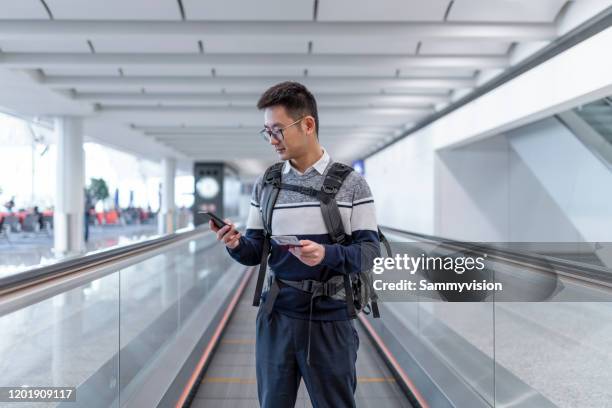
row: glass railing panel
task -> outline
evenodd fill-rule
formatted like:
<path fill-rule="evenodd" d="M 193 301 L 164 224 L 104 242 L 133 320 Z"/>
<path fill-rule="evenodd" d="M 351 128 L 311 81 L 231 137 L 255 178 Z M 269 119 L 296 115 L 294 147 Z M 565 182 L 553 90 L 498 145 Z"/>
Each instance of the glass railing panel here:
<path fill-rule="evenodd" d="M 205 332 L 211 327 L 245 270 L 230 259 L 222 245 L 218 245 L 213 234 L 196 234 L 193 238 L 180 241 L 124 261 L 116 269 L 102 270 L 104 276 L 62 293 L 26 306 L 0 301 L 0 387 L 43 386 L 76 387 L 77 406 L 89 407 L 156 406 L 169 388 Z M 47 402 L 28 406 L 57 406 L 59 402 Z"/>
<path fill-rule="evenodd" d="M 184 257 L 184 266 L 177 270 L 180 294 L 179 321 L 180 326 L 184 324 L 194 317 L 196 306 L 215 290 L 223 290 L 217 285 L 226 272 L 235 264 L 228 255 L 223 245 L 215 245 L 211 246 L 210 242 L 198 241 L 193 241 L 188 244 L 187 251 L 189 255 Z"/>
<path fill-rule="evenodd" d="M 612 97 L 607 97 L 573 109 L 571 111 L 558 115 L 561 119 L 588 148 L 598 157 L 612 167 Z"/>
<path fill-rule="evenodd" d="M 494 405 L 494 327 L 493 304 L 489 302 L 449 302 L 437 293 L 420 290 L 420 283 L 430 278 L 422 273 L 422 263 L 416 266 L 415 262 L 424 262 L 426 258 L 441 257 L 452 254 L 456 250 L 443 248 L 438 244 L 430 242 L 410 242 L 410 238 L 388 231 L 384 232 L 391 243 L 395 266 L 382 268 L 374 277 L 375 281 L 390 283 L 405 283 L 413 287 L 388 287 L 378 291 L 383 305 L 380 322 L 369 320 L 388 343 L 400 342 L 403 346 L 395 347 L 396 358 L 406 361 L 403 354 L 411 355 L 406 369 L 419 385 L 424 388 L 431 384 L 446 393 L 446 398 L 460 404 L 470 404 L 475 401 L 481 404 Z M 426 376 L 427 380 L 418 379 L 417 376 Z"/>
<path fill-rule="evenodd" d="M 0 315 L 0 387 L 77 387 L 76 396 L 77 406 L 117 406 L 119 391 L 118 383 L 119 373 L 119 274 L 111 274 L 26 307 Z M 58 405 L 50 402 L 45 403 L 23 402 L 22 406 L 42 407 Z M 1 407 L 13 407 L 21 404 L 0 402 Z"/>
<path fill-rule="evenodd" d="M 120 375 L 122 391 L 121 395 L 122 403 L 129 400 L 132 391 L 138 391 L 140 384 L 138 379 L 143 377 L 138 375 L 155 361 L 156 354 L 161 352 L 166 345 L 172 341 L 178 329 L 179 320 L 178 297 L 178 275 L 177 271 L 183 268 L 182 260 L 185 256 L 186 248 L 182 246 L 158 255 L 120 271 L 121 286 L 120 290 L 121 306 L 121 320 L 120 324 L 121 342 L 121 363 Z"/>
<path fill-rule="evenodd" d="M 612 380 L 612 269 L 596 263 L 578 263 L 576 259 L 585 257 L 593 247 L 606 253 L 609 243 L 563 243 L 556 247 L 555 243 L 500 243 L 478 244 L 455 241 L 429 241 L 418 244 L 423 252 L 411 250 L 410 236 L 404 236 L 405 242 L 399 242 L 402 233 L 386 232 L 393 241 L 394 261 L 374 278 L 386 283 L 404 281 L 416 284 L 411 288 L 382 290 L 377 293 L 385 301 L 379 331 L 385 341 L 403 341 L 403 349 L 416 362 L 406 367 L 419 383 L 417 366 L 425 369 L 424 373 L 444 396 L 457 406 L 466 401 L 473 406 L 562 407 L 606 407 L 612 399 L 608 385 Z M 457 263 L 449 267 L 425 267 L 423 262 L 414 275 L 410 274 L 411 262 L 438 259 L 461 261 L 464 265 L 471 258 L 477 266 L 480 258 L 484 266 L 481 272 L 460 270 Z M 424 289 L 420 282 L 444 284 L 479 282 L 483 279 L 500 287 L 486 290 Z M 529 248 L 548 254 L 544 257 Z M 575 255 L 562 257 L 558 254 Z"/>
<path fill-rule="evenodd" d="M 612 143 L 612 98 L 606 98 L 596 101 L 574 109 L 574 111 L 598 132 L 610 143 Z"/>
<path fill-rule="evenodd" d="M 464 382 L 464 384 L 492 406 L 494 399 L 494 374 L 493 369 L 494 347 L 493 304 L 488 302 L 481 303 L 471 302 L 466 303 L 419 301 L 420 323 L 419 337 L 446 366 L 449 370 L 455 374 L 458 381 Z"/>
<path fill-rule="evenodd" d="M 222 245 L 218 245 L 211 233 L 204 238 L 192 240 L 176 245 L 160 254 L 121 270 L 121 321 L 120 325 L 121 341 L 120 361 L 121 406 L 137 406 L 148 400 L 147 391 L 152 383 L 169 387 L 192 349 L 182 349 L 168 364 L 168 356 L 177 353 L 177 344 L 186 344 L 181 337 L 195 322 L 199 329 L 192 337 L 194 347 L 206 326 L 206 321 L 214 315 L 224 299 L 230 295 L 231 282 L 236 282 L 238 277 L 236 267 Z"/>
<path fill-rule="evenodd" d="M 612 396 L 609 385 L 612 381 L 612 316 L 612 303 L 588 302 L 503 303 L 499 302 L 495 306 L 496 358 L 496 378 L 503 378 L 502 371 L 509 372 L 533 390 L 531 395 L 512 388 L 512 385 L 496 381 L 498 406 L 515 406 L 516 401 L 523 401 L 522 406 L 553 406 L 566 408 L 581 407 L 600 407 L 609 406 Z M 539 395 L 538 403 L 526 404 L 535 394 Z M 507 388 L 503 393 L 498 391 L 503 387 Z"/>

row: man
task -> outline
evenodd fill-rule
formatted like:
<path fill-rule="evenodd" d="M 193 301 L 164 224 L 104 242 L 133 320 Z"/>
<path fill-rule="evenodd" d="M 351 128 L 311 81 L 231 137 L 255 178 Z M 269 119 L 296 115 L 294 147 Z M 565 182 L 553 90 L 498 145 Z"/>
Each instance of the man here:
<path fill-rule="evenodd" d="M 355 407 L 356 372 L 355 368 L 359 339 L 345 301 L 325 296 L 317 297 L 288 285 L 282 285 L 269 313 L 260 306 L 256 324 L 256 366 L 259 402 L 263 408 L 294 407 L 300 382 L 303 377 L 314 407 Z M 336 196 L 345 231 L 351 235 L 350 245 L 333 244 L 323 219 L 319 201 L 300 192 L 281 189 L 271 217 L 273 235 L 296 235 L 303 247 L 284 250 L 273 242 L 268 265 L 274 276 L 280 280 L 293 281 L 313 280 L 324 282 L 337 275 L 358 273 L 361 268 L 361 251 L 364 244 L 379 249 L 374 203 L 368 185 L 358 173 L 352 171 L 344 181 Z M 257 106 L 264 111 L 265 128 L 262 133 L 284 163 L 282 171 L 282 183 L 320 189 L 325 175 L 332 163 L 330 156 L 321 146 L 318 138 L 319 122 L 315 98 L 303 85 L 293 82 L 283 82 L 268 89 L 261 97 Z M 231 256 L 244 265 L 257 265 L 261 262 L 264 234 L 261 210 L 263 177 L 259 177 L 254 188 L 245 236 L 237 232 L 230 220 L 225 220 L 229 225 L 219 229 L 210 221 L 209 226 L 226 245 Z M 265 303 L 270 291 L 261 296 Z M 345 141 L 350 144 L 350 134 Z"/>

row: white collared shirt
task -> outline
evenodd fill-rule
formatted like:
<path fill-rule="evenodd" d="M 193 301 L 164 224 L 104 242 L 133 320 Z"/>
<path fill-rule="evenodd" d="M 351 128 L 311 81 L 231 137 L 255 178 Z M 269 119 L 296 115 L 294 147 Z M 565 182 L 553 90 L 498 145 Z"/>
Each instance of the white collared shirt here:
<path fill-rule="evenodd" d="M 323 154 L 321 158 L 310 167 L 303 173 L 300 172 L 292 166 L 290 160 L 286 160 L 284 164 L 282 173 L 287 174 L 291 170 L 295 171 L 300 176 L 308 172 L 314 168 L 318 173 L 322 175 L 327 167 L 331 160 L 330 156 L 324 148 L 322 148 Z"/>

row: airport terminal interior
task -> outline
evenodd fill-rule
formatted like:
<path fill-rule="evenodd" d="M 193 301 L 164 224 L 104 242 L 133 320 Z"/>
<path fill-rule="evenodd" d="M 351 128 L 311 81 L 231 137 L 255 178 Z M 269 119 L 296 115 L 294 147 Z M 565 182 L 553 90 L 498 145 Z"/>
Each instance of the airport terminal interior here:
<path fill-rule="evenodd" d="M 373 276 L 381 318 L 362 310 L 353 322 L 359 336 L 355 401 L 357 407 L 483 408 L 494 407 L 612 408 L 612 0 L 0 0 L 0 407 L 258 407 L 254 294 L 259 267 L 238 264 L 210 230 L 204 210 L 229 219 L 245 233 L 255 182 L 280 157 L 261 134 L 265 116 L 256 103 L 266 89 L 283 81 L 298 81 L 312 92 L 318 104 L 319 141 L 333 161 L 347 164 L 368 183 L 376 208 L 376 222 L 390 243 L 387 259 L 407 253 L 415 259 L 451 259 L 454 270 L 443 276 L 439 266 L 409 273 L 397 266 Z M 295 406 L 317 408 L 302 381 Z M 412 290 L 404 281 L 420 276 L 436 289 Z M 460 281 L 499 284 L 460 293 Z M 482 271 L 457 269 L 472 258 L 485 262 Z"/>

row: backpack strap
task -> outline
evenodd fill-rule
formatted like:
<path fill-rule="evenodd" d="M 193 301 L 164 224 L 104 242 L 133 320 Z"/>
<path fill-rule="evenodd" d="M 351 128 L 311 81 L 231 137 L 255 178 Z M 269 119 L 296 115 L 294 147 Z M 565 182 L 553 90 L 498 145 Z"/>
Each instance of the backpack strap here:
<path fill-rule="evenodd" d="M 345 232 L 340 213 L 335 197 L 347 176 L 354 170 L 345 164 L 334 162 L 327 172 L 323 181 L 323 184 L 319 193 L 319 198 L 321 202 L 321 208 L 324 221 L 331 238 L 332 242 L 342 244 L 348 243 L 349 237 Z"/>
<path fill-rule="evenodd" d="M 387 253 L 387 257 L 393 257 L 393 256 L 390 244 L 386 237 L 383 233 L 379 227 L 378 229 L 378 233 L 379 239 L 383 244 Z"/>
<path fill-rule="evenodd" d="M 311 187 L 289 184 L 285 183 L 281 183 L 280 188 L 283 189 L 293 191 L 319 199 L 320 191 Z"/>
<path fill-rule="evenodd" d="M 351 237 L 347 235 L 342 222 L 341 215 L 335 197 L 347 176 L 354 170 L 352 168 L 341 163 L 334 162 L 325 175 L 319 196 L 323 218 L 330 237 L 333 243 L 347 244 Z M 354 303 L 354 299 L 352 287 L 352 282 L 350 274 L 345 274 L 343 281 L 348 312 L 350 318 L 355 318 L 357 314 Z"/>
<path fill-rule="evenodd" d="M 268 258 L 270 251 L 270 241 L 273 209 L 279 194 L 282 174 L 283 162 L 279 162 L 268 168 L 264 174 L 263 179 L 262 191 L 260 198 L 260 206 L 263 220 L 264 236 L 264 240 L 262 248 L 262 255 L 255 290 L 252 306 L 259 306 L 267 269 Z"/>
<path fill-rule="evenodd" d="M 380 318 L 380 313 L 378 305 L 378 297 L 375 291 L 373 289 L 371 298 L 371 302 L 372 313 L 374 318 Z M 383 244 L 387 253 L 387 257 L 393 257 L 393 256 L 390 244 L 386 237 L 383 233 L 379 227 L 377 230 L 379 239 Z"/>
<path fill-rule="evenodd" d="M 264 174 L 263 179 L 262 190 L 260 199 L 260 203 L 263 221 L 264 231 L 270 236 L 272 232 L 271 230 L 273 209 L 281 187 L 282 170 L 284 163 L 282 162 L 278 162 L 268 168 Z"/>

